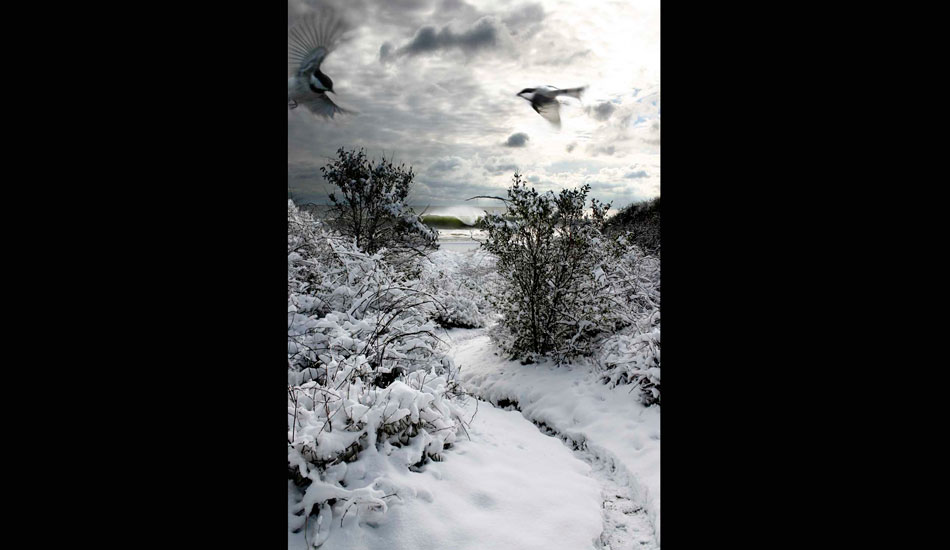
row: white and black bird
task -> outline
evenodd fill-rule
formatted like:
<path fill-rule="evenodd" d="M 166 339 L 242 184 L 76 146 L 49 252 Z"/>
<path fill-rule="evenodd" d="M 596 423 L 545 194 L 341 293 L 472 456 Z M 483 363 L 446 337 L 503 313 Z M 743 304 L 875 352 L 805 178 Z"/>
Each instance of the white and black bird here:
<path fill-rule="evenodd" d="M 288 85 L 288 105 L 291 110 L 302 104 L 316 115 L 332 119 L 335 115 L 351 112 L 339 107 L 328 97 L 327 93 L 337 93 L 333 89 L 333 80 L 319 69 L 321 64 L 340 42 L 343 35 L 347 29 L 342 19 L 328 7 L 318 13 L 306 16 L 288 31 L 288 59 L 290 67 Z"/>
<path fill-rule="evenodd" d="M 533 88 L 528 88 L 524 89 L 516 95 L 530 102 L 535 111 L 554 125 L 559 128 L 560 126 L 560 103 L 557 98 L 559 96 L 566 96 L 580 99 L 581 95 L 587 86 L 567 89 L 559 89 L 550 85 Z"/>

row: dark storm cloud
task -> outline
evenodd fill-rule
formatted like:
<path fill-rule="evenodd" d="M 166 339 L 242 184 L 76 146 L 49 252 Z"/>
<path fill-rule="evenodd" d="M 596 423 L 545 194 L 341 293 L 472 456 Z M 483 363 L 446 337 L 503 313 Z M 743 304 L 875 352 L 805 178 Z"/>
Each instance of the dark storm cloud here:
<path fill-rule="evenodd" d="M 528 135 L 522 132 L 520 132 L 510 135 L 504 145 L 507 147 L 524 147 L 529 139 L 530 139 Z"/>

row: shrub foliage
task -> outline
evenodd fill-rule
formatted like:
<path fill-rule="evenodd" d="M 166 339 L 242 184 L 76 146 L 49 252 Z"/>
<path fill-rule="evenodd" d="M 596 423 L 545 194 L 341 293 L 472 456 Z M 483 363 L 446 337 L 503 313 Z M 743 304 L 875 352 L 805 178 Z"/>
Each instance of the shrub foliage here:
<path fill-rule="evenodd" d="M 482 246 L 496 257 L 500 281 L 491 301 L 502 318 L 491 333 L 505 351 L 527 363 L 548 355 L 559 363 L 589 356 L 600 369 L 605 384 L 636 384 L 644 404 L 659 403 L 660 371 L 660 266 L 658 257 L 646 251 L 638 243 L 636 234 L 616 229 L 608 233 L 605 228 L 609 206 L 592 199 L 589 210 L 585 209 L 590 186 L 543 193 L 527 187 L 521 174 L 515 174 L 505 200 L 507 213 L 486 214 L 483 225 L 489 236 Z"/>
<path fill-rule="evenodd" d="M 295 510 L 298 529 L 305 529 L 309 544 L 318 546 L 329 537 L 330 529 L 346 521 L 373 522 L 401 492 L 387 471 L 418 467 L 430 460 L 441 460 L 442 450 L 452 445 L 462 421 L 457 409 L 448 398 L 456 393 L 451 360 L 444 356 L 431 317 L 441 304 L 417 281 L 408 280 L 385 261 L 380 253 L 370 255 L 289 203 L 288 214 L 288 477 L 305 492 Z"/>
<path fill-rule="evenodd" d="M 347 151 L 341 147 L 337 152 L 337 157 L 320 169 L 325 180 L 336 188 L 329 196 L 331 204 L 329 222 L 340 234 L 355 241 L 357 248 L 371 254 L 386 248 L 390 255 L 399 254 L 420 255 L 437 248 L 437 232 L 426 226 L 406 202 L 414 177 L 413 168 L 395 164 L 384 159 L 374 162 L 368 160 L 363 150 Z"/>
<path fill-rule="evenodd" d="M 600 230 L 609 206 L 593 200 L 590 215 L 584 211 L 589 187 L 542 193 L 528 187 L 520 174 L 515 174 L 506 201 L 508 211 L 504 214 L 487 214 L 484 223 L 489 236 L 482 246 L 496 256 L 504 287 L 494 302 L 502 316 L 501 329 L 495 333 L 503 347 L 514 356 L 530 361 L 544 355 L 551 355 L 562 361 L 580 354 L 589 354 L 593 337 L 611 327 L 609 304 L 597 291 L 602 285 L 604 255 Z"/>

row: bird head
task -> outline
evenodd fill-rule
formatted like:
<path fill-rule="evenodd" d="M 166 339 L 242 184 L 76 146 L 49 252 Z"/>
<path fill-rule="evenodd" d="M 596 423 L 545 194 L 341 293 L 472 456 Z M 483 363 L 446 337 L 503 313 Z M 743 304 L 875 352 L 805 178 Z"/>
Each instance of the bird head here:
<path fill-rule="evenodd" d="M 527 88 L 525 89 L 524 89 L 516 95 L 524 98 L 525 99 L 523 95 L 523 94 L 530 93 L 534 93 L 536 89 L 534 88 Z"/>

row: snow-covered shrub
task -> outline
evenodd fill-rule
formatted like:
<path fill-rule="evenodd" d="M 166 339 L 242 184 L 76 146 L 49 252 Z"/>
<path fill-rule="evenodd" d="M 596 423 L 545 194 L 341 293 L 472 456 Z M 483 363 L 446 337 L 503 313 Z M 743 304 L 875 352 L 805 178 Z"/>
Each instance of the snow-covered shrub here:
<path fill-rule="evenodd" d="M 465 253 L 441 250 L 428 256 L 430 261 L 422 263 L 421 279 L 426 289 L 439 299 L 443 307 L 432 309 L 432 319 L 444 328 L 474 328 L 486 326 L 490 316 L 491 307 L 486 297 L 487 290 L 497 276 L 494 270 L 494 257 L 481 251 Z"/>
<path fill-rule="evenodd" d="M 602 345 L 598 360 L 603 369 L 602 380 L 611 387 L 619 385 L 631 384 L 637 387 L 639 398 L 643 405 L 660 404 L 660 374 L 661 370 L 660 353 L 660 328 L 658 327 L 648 332 L 638 334 L 634 331 L 627 330 L 609 337 Z"/>
<path fill-rule="evenodd" d="M 497 257 L 497 264 L 503 283 L 493 297 L 493 304 L 503 317 L 491 334 L 502 348 L 516 357 L 529 361 L 546 354 L 559 362 L 580 356 L 591 357 L 608 385 L 635 384 L 644 404 L 660 403 L 660 264 L 658 256 L 645 252 L 637 243 L 639 237 L 632 233 L 605 235 L 603 229 L 608 207 L 592 200 L 589 214 L 584 210 L 589 187 L 542 194 L 527 188 L 520 174 L 516 173 L 506 201 L 507 213 L 487 215 L 483 226 L 489 233 L 483 247 Z"/>
<path fill-rule="evenodd" d="M 408 263 L 414 257 L 438 248 L 436 231 L 425 225 L 420 218 L 405 202 L 414 177 L 412 167 L 398 166 L 384 159 L 374 162 L 368 161 L 363 150 L 347 151 L 341 148 L 337 151 L 338 157 L 320 169 L 327 182 L 336 187 L 335 192 L 328 195 L 332 204 L 328 216 L 329 224 L 344 236 L 355 240 L 357 248 L 372 254 L 386 248 L 389 262 Z"/>
<path fill-rule="evenodd" d="M 601 369 L 603 381 L 611 386 L 630 384 L 637 386 L 640 400 L 646 405 L 660 404 L 661 326 L 660 261 L 657 257 L 644 253 L 639 246 L 630 244 L 630 234 L 614 241 L 615 261 L 611 263 L 607 275 L 609 294 L 615 301 L 619 330 L 602 343 L 596 357 L 596 363 Z"/>
<path fill-rule="evenodd" d="M 385 261 L 380 252 L 371 255 L 360 250 L 351 242 L 331 232 L 307 213 L 299 212 L 291 203 L 288 218 L 288 327 L 290 367 L 299 374 L 300 381 L 325 376 L 327 367 L 335 357 L 365 356 L 367 365 L 361 376 L 393 381 L 397 376 L 438 361 L 436 349 L 439 343 L 434 324 L 428 320 L 430 310 L 442 307 L 438 299 L 417 281 L 409 280 Z"/>
<path fill-rule="evenodd" d="M 603 292 L 608 283 L 606 278 L 607 244 L 600 232 L 608 207 L 592 199 L 590 215 L 584 212 L 590 186 L 541 194 L 527 187 L 520 174 L 515 173 L 506 202 L 508 210 L 504 215 L 488 214 L 484 222 L 489 237 L 482 246 L 497 257 L 497 266 L 504 282 L 501 292 L 495 296 L 494 304 L 503 317 L 493 334 L 502 348 L 516 357 L 528 360 L 549 354 L 560 361 L 592 353 L 597 337 L 617 325 L 608 295 Z"/>
<path fill-rule="evenodd" d="M 331 527 L 344 521 L 375 522 L 387 507 L 386 497 L 400 497 L 400 489 L 389 474 L 441 458 L 442 451 L 453 443 L 462 420 L 449 398 L 456 390 L 452 361 L 441 353 L 430 312 L 442 306 L 418 281 L 409 280 L 383 260 L 380 253 L 372 255 L 358 249 L 352 241 L 333 232 L 289 202 L 288 209 L 288 470 L 290 479 L 306 490 L 298 507 L 300 521 L 296 528 L 306 528 L 307 539 L 315 548 L 328 538 Z"/>
<path fill-rule="evenodd" d="M 441 453 L 453 443 L 457 435 L 457 422 L 461 422 L 458 410 L 446 396 L 453 386 L 445 377 L 418 370 L 385 388 L 364 385 L 359 377 L 351 375 L 356 366 L 351 363 L 332 373 L 326 385 L 314 380 L 289 388 L 288 413 L 288 457 L 289 475 L 304 493 L 296 511 L 299 519 L 295 529 L 307 528 L 306 537 L 313 547 L 318 547 L 347 516 L 354 522 L 376 524 L 387 509 L 387 498 L 412 496 L 411 489 L 399 486 L 395 472 L 419 467 L 429 460 L 442 460 Z"/>

